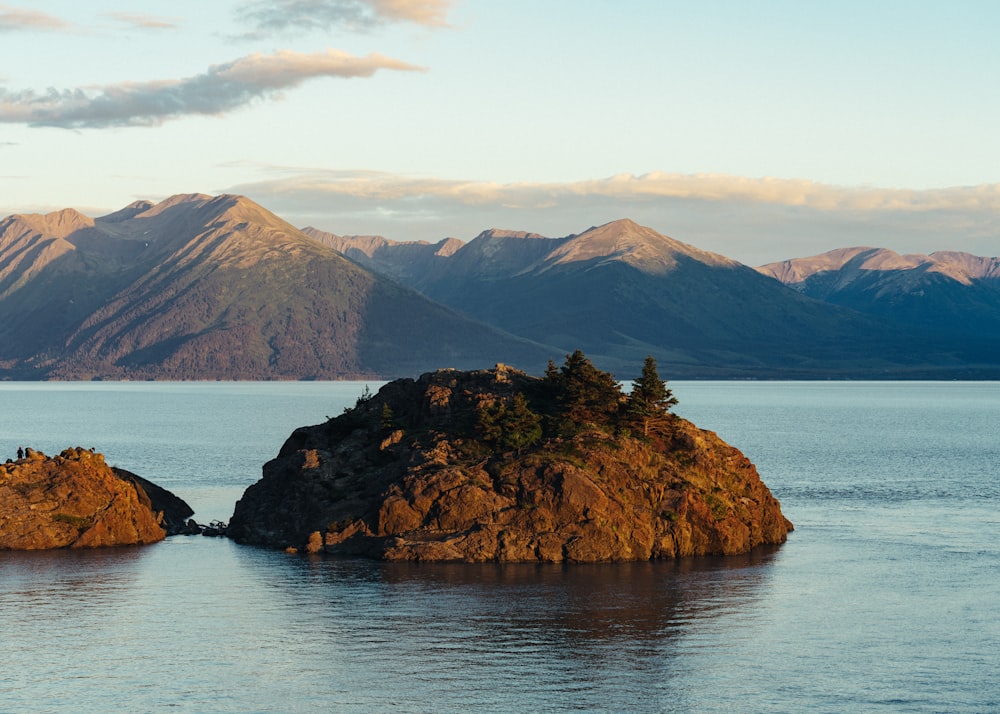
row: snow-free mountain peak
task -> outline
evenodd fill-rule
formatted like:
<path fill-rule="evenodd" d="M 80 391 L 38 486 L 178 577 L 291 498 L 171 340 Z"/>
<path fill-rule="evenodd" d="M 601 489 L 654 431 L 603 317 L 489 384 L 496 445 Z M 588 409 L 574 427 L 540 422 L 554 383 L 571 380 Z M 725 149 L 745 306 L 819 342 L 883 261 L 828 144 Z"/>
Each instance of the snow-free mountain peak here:
<path fill-rule="evenodd" d="M 936 252 L 929 255 L 915 254 L 902 255 L 888 249 L 856 247 L 832 251 L 816 256 L 794 259 L 762 266 L 757 270 L 775 278 L 804 295 L 922 330 L 935 337 L 946 334 L 963 335 L 984 343 L 1000 332 L 1000 259 L 980 257 L 960 252 Z M 994 347 L 977 347 L 985 355 Z"/>
<path fill-rule="evenodd" d="M 151 208 L 156 204 L 147 200 L 138 200 L 121 209 L 100 217 L 94 220 L 103 223 L 118 223 L 135 217 Z"/>
<path fill-rule="evenodd" d="M 435 367 L 483 367 L 499 360 L 537 370 L 549 359 L 580 349 L 624 378 L 635 374 L 646 355 L 654 355 L 666 374 L 690 377 L 995 377 L 1000 371 L 1000 269 L 997 260 L 947 252 L 913 257 L 875 248 L 852 248 L 785 265 L 787 275 L 809 275 L 795 290 L 725 257 L 699 250 L 625 218 L 557 239 L 535 233 L 490 229 L 465 244 L 451 238 L 432 244 L 363 237 L 343 239 L 344 254 L 325 245 L 319 231 L 306 234 L 243 195 L 179 194 L 155 204 L 143 200 L 95 220 L 71 209 L 41 216 L 13 216 L 0 221 L 0 378 L 129 378 L 188 379 L 332 378 L 365 375 L 397 376 Z"/>
<path fill-rule="evenodd" d="M 652 229 L 626 218 L 613 221 L 568 238 L 563 244 L 552 251 L 545 261 L 545 268 L 577 262 L 596 262 L 601 263 L 619 260 L 645 272 L 654 273 L 668 272 L 676 267 L 678 257 L 683 256 L 704 264 L 719 267 L 737 267 L 737 262 L 720 255 L 701 250 L 663 235 Z"/>
<path fill-rule="evenodd" d="M 32 232 L 52 238 L 64 238 L 74 232 L 94 225 L 94 220 L 73 208 L 67 208 L 45 214 L 15 214 L 4 219 L 0 224 L 0 229 L 7 231 L 12 229 L 22 235 Z"/>
<path fill-rule="evenodd" d="M 892 277 L 896 282 L 914 284 L 920 281 L 922 275 L 932 273 L 941 275 L 967 286 L 978 280 L 1000 277 L 1000 259 L 979 257 L 967 253 L 942 251 L 929 254 L 901 254 L 886 248 L 853 247 L 838 249 L 814 256 L 787 260 L 760 266 L 759 271 L 793 287 L 823 277 L 829 283 L 843 287 L 861 279 L 867 279 L 874 274 L 886 278 Z"/>
<path fill-rule="evenodd" d="M 102 219 L 81 221 L 77 212 L 64 212 L 47 220 L 32 219 L 38 229 L 20 238 L 11 233 L 26 227 L 18 218 L 0 222 L 0 378 L 304 379 L 408 374 L 440 366 L 470 367 L 496 360 L 540 365 L 548 355 L 540 347 L 461 316 L 415 292 L 357 266 L 246 197 L 230 195 L 179 194 L 154 205 L 133 204 Z M 48 233 L 68 233 L 64 239 Z"/>

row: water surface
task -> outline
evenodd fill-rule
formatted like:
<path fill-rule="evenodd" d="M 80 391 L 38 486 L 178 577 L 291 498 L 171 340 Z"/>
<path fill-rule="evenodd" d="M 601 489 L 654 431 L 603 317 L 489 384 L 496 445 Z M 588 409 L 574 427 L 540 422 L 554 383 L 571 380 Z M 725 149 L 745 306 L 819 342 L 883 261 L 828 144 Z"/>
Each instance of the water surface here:
<path fill-rule="evenodd" d="M 797 528 L 786 545 L 739 557 L 612 565 L 389 564 L 292 556 L 199 537 L 178 537 L 153 546 L 82 552 L 0 553 L 0 620 L 5 664 L 0 683 L 0 712 L 160 711 L 197 712 L 434 711 L 981 712 L 999 709 L 1000 576 L 997 418 L 1000 413 L 999 383 L 868 383 L 676 382 L 679 412 L 747 452 Z M 0 453 L 12 454 L 19 444 L 54 453 L 69 445 L 94 446 L 112 462 L 172 489 L 195 507 L 199 520 L 229 519 L 233 504 L 295 426 L 319 422 L 354 403 L 365 383 L 142 383 L 32 384 L 0 383 Z"/>

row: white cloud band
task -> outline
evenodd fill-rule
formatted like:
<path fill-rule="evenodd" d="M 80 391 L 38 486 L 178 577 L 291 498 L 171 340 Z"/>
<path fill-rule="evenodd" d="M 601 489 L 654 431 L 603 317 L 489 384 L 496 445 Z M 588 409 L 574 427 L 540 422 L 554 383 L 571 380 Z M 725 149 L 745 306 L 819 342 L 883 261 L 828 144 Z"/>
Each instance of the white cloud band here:
<path fill-rule="evenodd" d="M 1000 184 L 915 190 L 833 186 L 809 181 L 717 175 L 687 175 L 660 172 L 563 183 L 501 183 L 414 177 L 368 171 L 323 171 L 271 167 L 274 177 L 229 187 L 224 190 L 247 195 L 300 226 L 310 225 L 339 234 L 381 234 L 397 240 L 419 239 L 434 241 L 449 235 L 467 239 L 490 227 L 533 231 L 551 236 L 565 235 L 626 216 L 678 239 L 753 265 L 855 245 L 886 247 L 902 253 L 953 249 L 994 256 L 1000 236 Z"/>
<path fill-rule="evenodd" d="M 323 171 L 301 171 L 290 177 L 247 184 L 248 188 L 286 193 L 291 191 L 315 195 L 340 196 L 369 200 L 395 201 L 429 199 L 444 199 L 470 206 L 490 204 L 530 208 L 543 208 L 569 198 L 604 198 L 637 202 L 668 198 L 770 204 L 827 211 L 878 212 L 893 211 L 916 212 L 945 210 L 962 211 L 1000 211 L 1000 184 L 922 190 L 843 187 L 796 179 L 752 178 L 718 174 L 680 174 L 657 172 L 642 175 L 622 174 L 600 179 L 561 183 L 503 183 L 410 177 L 378 172 Z"/>
<path fill-rule="evenodd" d="M 246 105 L 255 100 L 270 97 L 282 90 L 295 87 L 312 78 L 325 77 L 351 78 L 368 77 L 380 70 L 418 71 L 422 68 L 376 53 L 361 57 L 335 50 L 306 54 L 286 50 L 267 55 L 255 54 L 210 67 L 205 73 L 185 79 L 135 82 L 59 91 L 52 89 L 44 93 L 29 91 L 12 92 L 0 89 L 0 122 L 79 129 L 130 126 L 151 126 L 186 115 L 219 115 Z"/>

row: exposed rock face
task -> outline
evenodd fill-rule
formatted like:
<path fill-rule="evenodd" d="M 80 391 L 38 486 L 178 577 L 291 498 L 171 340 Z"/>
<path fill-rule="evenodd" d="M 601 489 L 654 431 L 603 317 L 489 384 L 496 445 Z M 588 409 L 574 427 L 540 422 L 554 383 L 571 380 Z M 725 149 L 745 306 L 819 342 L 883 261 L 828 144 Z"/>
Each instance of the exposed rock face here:
<path fill-rule="evenodd" d="M 0 550 L 28 550 L 62 548 L 84 548 L 154 543 L 179 530 L 193 512 L 187 504 L 169 492 L 133 474 L 107 465 L 102 454 L 79 448 L 69 448 L 53 458 L 29 449 L 25 458 L 0 465 Z"/>
<path fill-rule="evenodd" d="M 758 545 L 783 543 L 792 526 L 748 459 L 715 435 L 671 414 L 661 432 L 647 438 L 586 427 L 570 437 L 548 437 L 518 453 L 486 449 L 473 437 L 476 411 L 520 393 L 531 395 L 543 381 L 499 364 L 495 370 L 469 372 L 445 370 L 387 384 L 373 397 L 360 399 L 356 407 L 324 424 L 297 429 L 236 506 L 227 534 L 242 543 L 402 560 L 515 561 L 615 561 L 745 552 Z"/>

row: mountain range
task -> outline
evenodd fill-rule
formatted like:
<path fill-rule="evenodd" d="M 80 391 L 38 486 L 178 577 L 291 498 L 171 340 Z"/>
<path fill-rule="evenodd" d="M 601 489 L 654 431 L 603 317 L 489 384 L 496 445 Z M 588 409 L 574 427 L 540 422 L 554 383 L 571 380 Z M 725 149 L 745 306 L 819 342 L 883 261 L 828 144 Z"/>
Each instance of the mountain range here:
<path fill-rule="evenodd" d="M 1000 377 L 1000 269 L 997 259 L 950 253 L 903 257 L 884 250 L 856 248 L 754 268 L 674 240 L 624 218 L 559 239 L 523 232 L 488 230 L 466 243 L 450 237 L 437 243 L 398 242 L 375 236 L 340 236 L 311 228 L 298 229 L 243 196 L 177 195 L 157 204 L 142 201 L 95 219 L 70 209 L 44 215 L 12 215 L 0 221 L 0 379 L 323 379 L 408 376 L 438 367 L 472 368 L 507 362 L 533 372 L 579 347 L 598 365 L 627 379 L 638 373 L 645 355 L 655 355 L 665 375 L 675 378 L 963 378 Z"/>
<path fill-rule="evenodd" d="M 1000 258 L 987 258 L 960 252 L 936 252 L 929 255 L 911 254 L 901 255 L 887 249 L 853 247 L 832 251 L 818 256 L 788 260 L 761 266 L 760 271 L 775 278 L 804 295 L 934 333 L 973 338 L 1000 335 Z"/>
<path fill-rule="evenodd" d="M 547 238 L 533 233 L 487 230 L 466 244 L 450 238 L 435 244 L 400 243 L 372 236 L 337 236 L 309 227 L 304 232 L 370 269 L 389 276 L 462 313 L 537 342 L 582 348 L 606 369 L 628 374 L 646 353 L 655 355 L 675 376 L 735 378 L 940 377 L 961 378 L 998 373 L 1000 337 L 996 283 L 985 278 L 998 275 L 997 260 L 952 253 L 952 266 L 938 282 L 914 279 L 928 269 L 915 255 L 868 276 L 870 291 L 850 302 L 835 292 L 810 289 L 836 273 L 847 275 L 853 266 L 833 254 L 753 269 L 721 255 L 705 252 L 623 219 L 562 238 Z M 880 309 L 889 284 L 912 304 L 908 312 Z M 950 330 L 940 329 L 937 313 L 953 312 Z M 865 251 L 849 248 L 842 257 Z"/>
<path fill-rule="evenodd" d="M 235 196 L 178 195 L 155 205 L 142 201 L 94 220 L 70 209 L 46 215 L 13 215 L 0 222 L 0 374 L 11 379 L 330 379 L 406 373 L 444 365 L 479 366 L 502 359 L 538 363 L 547 350 L 464 317 L 395 282 L 357 266 L 246 198 Z"/>

